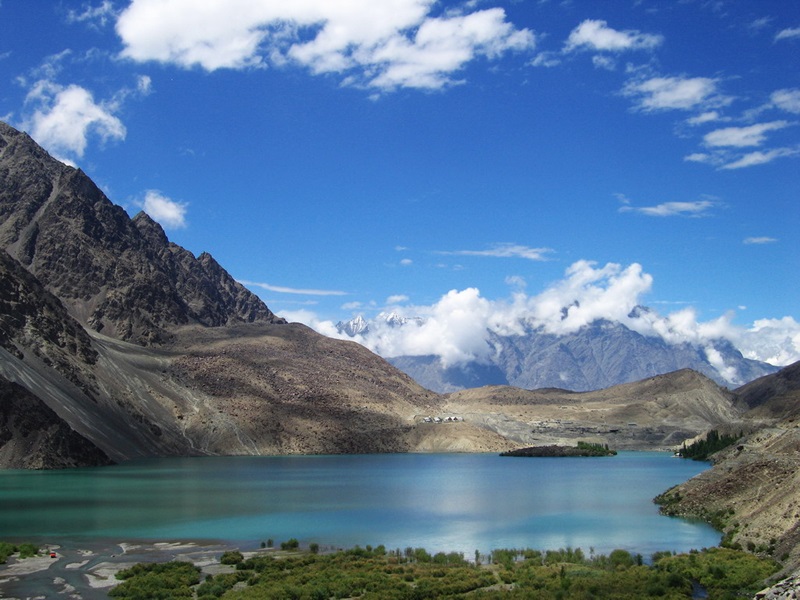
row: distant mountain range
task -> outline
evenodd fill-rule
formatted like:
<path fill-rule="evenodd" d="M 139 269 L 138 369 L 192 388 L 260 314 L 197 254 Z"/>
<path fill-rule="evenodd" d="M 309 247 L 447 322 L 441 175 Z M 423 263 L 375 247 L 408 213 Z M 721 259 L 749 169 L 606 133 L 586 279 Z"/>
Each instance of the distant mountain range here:
<path fill-rule="evenodd" d="M 510 385 L 526 389 L 559 388 L 575 391 L 588 391 L 639 380 L 679 369 L 689 368 L 705 375 L 723 386 L 734 387 L 778 370 L 774 365 L 745 358 L 729 341 L 721 338 L 701 346 L 688 343 L 671 344 L 660 337 L 643 335 L 619 323 L 600 319 L 570 334 L 556 335 L 528 327 L 523 335 L 503 336 L 487 331 L 487 343 L 492 349 L 487 360 L 467 362 L 455 365 L 444 365 L 440 358 L 432 355 L 386 357 L 390 362 L 429 389 L 443 393 L 487 385 Z M 414 327 L 423 322 L 422 318 L 407 319 L 392 313 L 381 313 L 372 323 L 361 316 L 336 324 L 340 333 L 368 342 L 370 333 L 376 324 L 393 328 Z"/>

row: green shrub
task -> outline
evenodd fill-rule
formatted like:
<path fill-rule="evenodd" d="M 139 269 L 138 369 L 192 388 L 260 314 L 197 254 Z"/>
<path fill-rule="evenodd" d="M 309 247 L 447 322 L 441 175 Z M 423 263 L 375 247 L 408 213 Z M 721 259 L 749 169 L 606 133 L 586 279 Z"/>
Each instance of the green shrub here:
<path fill-rule="evenodd" d="M 35 556 L 39 554 L 39 546 L 29 543 L 24 543 L 18 546 L 18 550 L 20 554 L 20 558 L 27 558 Z"/>
<path fill-rule="evenodd" d="M 243 562 L 244 558 L 243 554 L 239 551 L 227 551 L 222 554 L 220 560 L 221 564 L 230 565 L 236 565 Z"/>
<path fill-rule="evenodd" d="M 294 550 L 298 549 L 299 545 L 299 541 L 294 538 L 290 538 L 289 540 L 281 543 L 281 550 Z"/>
<path fill-rule="evenodd" d="M 5 542 L 0 542 L 0 564 L 5 563 L 7 559 L 11 555 L 16 552 L 16 546 L 12 544 Z"/>

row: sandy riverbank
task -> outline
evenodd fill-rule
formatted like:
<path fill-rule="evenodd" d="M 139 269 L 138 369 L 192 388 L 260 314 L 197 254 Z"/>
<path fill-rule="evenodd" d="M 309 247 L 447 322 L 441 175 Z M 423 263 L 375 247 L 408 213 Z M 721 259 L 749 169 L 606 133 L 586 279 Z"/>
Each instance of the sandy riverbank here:
<path fill-rule="evenodd" d="M 237 548 L 248 554 L 260 551 L 238 545 L 215 542 L 164 542 L 142 543 L 82 541 L 55 541 L 51 544 L 39 542 L 41 548 L 48 551 L 41 556 L 19 560 L 12 556 L 6 564 L 0 565 L 0 598 L 7 600 L 23 600 L 65 598 L 72 600 L 98 600 L 108 598 L 108 590 L 120 582 L 115 577 L 117 572 L 141 562 L 164 562 L 175 560 L 191 562 L 203 570 L 203 579 L 207 573 L 213 575 L 233 569 L 218 562 L 223 551 Z M 49 551 L 55 552 L 55 559 L 50 556 Z"/>

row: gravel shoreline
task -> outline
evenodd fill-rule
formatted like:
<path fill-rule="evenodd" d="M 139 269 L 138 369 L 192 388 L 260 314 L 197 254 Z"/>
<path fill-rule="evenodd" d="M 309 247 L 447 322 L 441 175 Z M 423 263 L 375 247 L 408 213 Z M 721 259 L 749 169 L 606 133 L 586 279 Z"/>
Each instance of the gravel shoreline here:
<path fill-rule="evenodd" d="M 20 560 L 11 556 L 5 564 L 0 565 L 0 598 L 7 600 L 42 600 L 62 597 L 72 600 L 102 600 L 108 598 L 108 590 L 119 583 L 115 576 L 117 572 L 142 562 L 165 562 L 173 560 L 181 560 L 193 563 L 203 570 L 202 577 L 232 570 L 232 567 L 219 564 L 220 555 L 227 550 L 238 549 L 247 554 L 255 554 L 260 551 L 249 549 L 240 545 L 215 541 L 139 542 L 55 541 L 39 544 L 44 555 Z M 54 558 L 50 556 L 50 552 L 56 553 Z"/>

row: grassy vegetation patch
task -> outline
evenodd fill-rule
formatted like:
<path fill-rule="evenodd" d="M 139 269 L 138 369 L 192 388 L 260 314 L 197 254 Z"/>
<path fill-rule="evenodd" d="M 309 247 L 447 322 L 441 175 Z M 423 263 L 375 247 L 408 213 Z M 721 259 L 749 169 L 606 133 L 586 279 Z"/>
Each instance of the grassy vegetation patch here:
<path fill-rule="evenodd" d="M 569 548 L 549 551 L 505 549 L 493 551 L 489 561 L 469 562 L 459 553 L 429 553 L 423 549 L 410 548 L 388 552 L 380 546 L 345 550 L 323 555 L 297 551 L 287 555 L 261 554 L 236 562 L 236 572 L 209 576 L 199 584 L 199 570 L 187 563 L 176 562 L 159 565 L 140 565 L 119 574 L 125 581 L 110 593 L 115 598 L 184 598 L 241 600 L 282 599 L 313 600 L 347 599 L 370 600 L 418 600 L 439 598 L 518 599 L 690 599 L 698 588 L 705 589 L 709 600 L 749 598 L 763 586 L 763 580 L 779 569 L 776 563 L 740 551 L 718 548 L 677 555 L 667 552 L 657 553 L 647 565 L 641 556 L 618 549 L 607 555 L 586 555 L 579 549 Z M 230 551 L 224 555 L 230 565 L 240 555 Z"/>
<path fill-rule="evenodd" d="M 109 596 L 115 598 L 122 598 L 128 600 L 166 600 L 176 598 L 194 598 L 194 592 L 193 587 L 200 582 L 200 569 L 191 563 L 178 561 L 163 563 L 140 563 L 118 573 L 116 578 L 124 580 L 121 584 L 109 591 Z"/>

